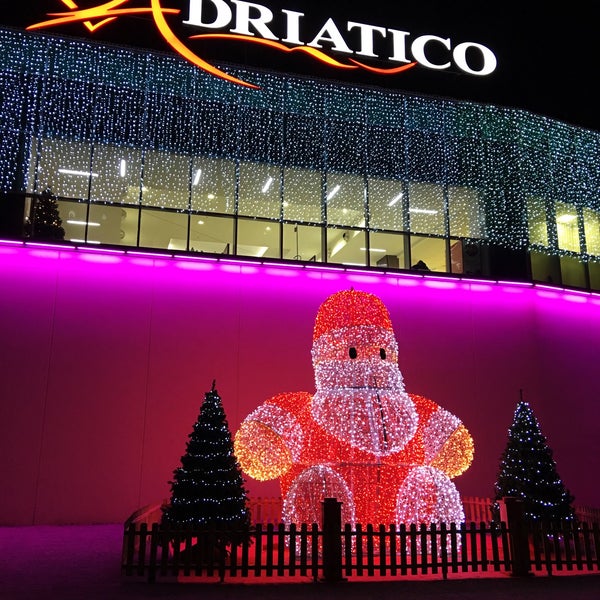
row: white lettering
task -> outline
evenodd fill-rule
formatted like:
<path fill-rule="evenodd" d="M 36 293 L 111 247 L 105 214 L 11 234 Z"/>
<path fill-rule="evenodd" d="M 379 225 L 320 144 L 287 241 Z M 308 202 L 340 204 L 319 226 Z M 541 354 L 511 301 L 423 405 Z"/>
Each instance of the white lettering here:
<path fill-rule="evenodd" d="M 497 60 L 493 52 L 486 47 L 477 43 L 465 42 L 457 45 L 453 52 L 453 57 L 456 64 L 461 70 L 467 73 L 475 75 L 483 76 L 491 74 L 495 69 L 497 65 Z M 483 59 L 483 66 L 478 70 L 474 70 L 467 63 L 466 55 L 468 48 L 474 48 L 480 51 Z"/>
<path fill-rule="evenodd" d="M 286 26 L 286 36 L 280 41 L 296 45 L 303 45 L 303 43 L 300 39 L 300 18 L 304 17 L 304 14 L 299 12 L 283 9 L 282 12 L 287 15 Z"/>
<path fill-rule="evenodd" d="M 332 49 L 336 51 L 351 54 L 353 52 L 347 45 L 332 18 L 329 18 L 312 41 L 306 45 L 317 48 L 322 48 L 319 42 L 324 41 L 330 42 L 333 44 Z"/>
<path fill-rule="evenodd" d="M 389 60 L 393 61 L 407 63 L 411 62 L 406 55 L 406 39 L 409 35 L 408 32 L 391 29 L 387 29 L 392 35 L 392 43 L 393 53 Z"/>
<path fill-rule="evenodd" d="M 411 46 L 411 52 L 417 62 L 429 68 L 441 70 L 446 69 L 451 66 L 450 62 L 439 65 L 430 62 L 426 56 L 425 51 L 425 47 L 428 43 L 435 42 L 441 43 L 446 48 L 450 51 L 451 47 L 450 40 L 447 38 L 441 38 L 437 36 L 429 35 L 425 35 L 419 37 L 414 40 Z"/>
<path fill-rule="evenodd" d="M 348 32 L 355 28 L 360 29 L 361 37 L 361 44 L 360 48 L 356 53 L 360 55 L 373 57 L 377 57 L 378 55 L 374 53 L 374 33 L 376 32 L 380 34 L 385 38 L 386 34 L 385 28 L 378 27 L 356 22 L 348 22 Z"/>
<path fill-rule="evenodd" d="M 202 19 L 202 9 L 204 0 L 190 0 L 189 19 L 183 23 L 201 27 L 218 29 L 225 28 L 230 22 L 232 17 L 232 13 L 231 9 L 224 0 L 207 0 L 214 5 L 217 12 L 215 19 L 212 23 L 205 23 Z"/>
<path fill-rule="evenodd" d="M 235 28 L 231 29 L 231 33 L 237 33 L 250 36 L 255 35 L 250 30 L 251 25 L 262 38 L 274 40 L 280 39 L 273 34 L 267 26 L 273 19 L 273 14 L 271 10 L 261 5 L 240 0 L 231 0 L 237 6 Z M 250 16 L 250 9 L 256 9 L 259 15 L 255 17 Z"/>
<path fill-rule="evenodd" d="M 416 62 L 425 67 L 437 70 L 448 69 L 453 65 L 461 71 L 470 75 L 485 76 L 494 72 L 497 66 L 497 59 L 493 52 L 484 45 L 473 42 L 462 42 L 454 47 L 450 39 L 432 35 L 423 35 L 411 40 L 410 32 L 389 28 L 385 28 L 358 22 L 347 21 L 347 32 L 359 31 L 358 49 L 351 49 L 333 18 L 328 18 L 310 42 L 303 41 L 302 25 L 305 14 L 294 10 L 280 9 L 280 27 L 283 31 L 273 31 L 274 12 L 266 6 L 245 0 L 189 0 L 189 18 L 182 23 L 203 28 L 228 30 L 234 33 L 250 36 L 257 35 L 265 39 L 282 41 L 293 46 L 307 46 L 320 49 L 325 45 L 335 52 L 346 54 L 353 54 L 400 63 Z M 391 44 L 391 55 L 387 58 L 378 53 L 376 49 L 384 43 Z"/>

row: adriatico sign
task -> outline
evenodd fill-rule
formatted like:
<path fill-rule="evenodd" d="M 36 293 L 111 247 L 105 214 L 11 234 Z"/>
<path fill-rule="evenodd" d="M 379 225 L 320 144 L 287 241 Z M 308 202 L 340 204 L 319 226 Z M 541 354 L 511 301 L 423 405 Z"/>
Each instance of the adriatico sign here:
<path fill-rule="evenodd" d="M 217 39 L 263 45 L 282 52 L 301 52 L 332 68 L 348 70 L 364 70 L 383 75 L 393 75 L 420 65 L 426 68 L 440 71 L 454 69 L 473 76 L 487 76 L 494 72 L 498 63 L 495 54 L 487 46 L 474 42 L 453 42 L 452 38 L 433 35 L 411 36 L 410 32 L 395 27 L 382 27 L 355 21 L 340 22 L 327 17 L 315 28 L 312 14 L 309 28 L 305 13 L 243 0 L 190 0 L 181 2 L 182 8 L 163 8 L 160 0 L 146 0 L 150 6 L 133 6 L 131 0 L 114 0 L 89 8 L 81 8 L 76 0 L 59 0 L 69 11 L 48 13 L 48 20 L 30 25 L 27 29 L 41 29 L 79 22 L 91 32 L 109 24 L 117 18 L 146 13 L 151 15 L 158 30 L 169 46 L 188 61 L 213 75 L 243 86 L 255 88 L 254 84 L 239 79 L 210 64 L 193 50 L 193 41 Z M 182 24 L 188 30 L 199 31 L 188 36 L 186 41 L 172 29 L 175 25 L 180 31 Z M 392 67 L 377 67 L 384 61 Z"/>

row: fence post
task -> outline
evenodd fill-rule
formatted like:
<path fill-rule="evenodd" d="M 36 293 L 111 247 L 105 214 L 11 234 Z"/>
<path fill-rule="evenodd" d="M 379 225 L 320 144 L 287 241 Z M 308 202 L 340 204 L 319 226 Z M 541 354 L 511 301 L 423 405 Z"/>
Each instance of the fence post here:
<path fill-rule="evenodd" d="M 323 539 L 323 579 L 327 582 L 335 582 L 342 581 L 342 557 L 341 502 L 338 502 L 336 498 L 324 498 L 322 505 Z"/>
<path fill-rule="evenodd" d="M 506 522 L 508 527 L 512 560 L 512 567 L 511 574 L 514 576 L 525 576 L 531 574 L 530 567 L 530 561 L 528 526 L 524 518 L 524 505 L 522 499 L 511 497 L 505 497 L 499 500 L 501 520 Z"/>

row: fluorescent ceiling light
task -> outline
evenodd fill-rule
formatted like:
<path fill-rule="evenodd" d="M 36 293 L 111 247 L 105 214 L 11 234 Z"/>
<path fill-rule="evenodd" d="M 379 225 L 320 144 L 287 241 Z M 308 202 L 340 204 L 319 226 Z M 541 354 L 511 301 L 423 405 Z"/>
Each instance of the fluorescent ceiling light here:
<path fill-rule="evenodd" d="M 330 257 L 331 256 L 332 257 L 338 253 L 342 248 L 346 246 L 348 237 L 346 233 L 345 233 L 332 248 Z"/>
<path fill-rule="evenodd" d="M 409 212 L 417 214 L 421 214 L 432 215 L 438 214 L 438 210 L 426 209 L 415 208 L 411 208 L 410 207 Z"/>
<path fill-rule="evenodd" d="M 120 175 L 121 177 L 125 177 L 126 175 L 127 164 L 125 159 L 121 159 L 120 162 Z"/>
<path fill-rule="evenodd" d="M 330 200 L 338 193 L 341 187 L 339 184 L 335 186 L 327 196 L 327 200 L 329 201 Z"/>
<path fill-rule="evenodd" d="M 193 185 L 195 186 L 199 184 L 202 172 L 202 170 L 201 169 L 197 169 L 195 173 L 193 181 Z"/>
<path fill-rule="evenodd" d="M 89 177 L 91 175 L 92 177 L 96 177 L 99 175 L 96 173 L 91 173 L 88 171 L 76 170 L 61 168 L 59 168 L 58 171 L 59 173 L 63 174 Z"/>
<path fill-rule="evenodd" d="M 387 206 L 390 207 L 394 206 L 399 200 L 401 200 L 403 195 L 401 191 L 400 193 L 389 201 Z"/>
<path fill-rule="evenodd" d="M 87 225 L 93 227 L 99 227 L 101 223 L 95 222 L 91 222 L 76 220 L 67 220 L 66 223 L 72 225 L 79 225 L 83 226 Z"/>
<path fill-rule="evenodd" d="M 98 244 L 101 244 L 101 242 L 96 240 L 87 240 L 81 239 L 71 238 L 70 241 L 76 243 Z"/>
<path fill-rule="evenodd" d="M 385 252 L 387 251 L 385 249 L 375 248 L 369 248 L 370 252 L 386 253 Z M 361 251 L 365 251 L 368 249 L 365 247 L 361 247 L 360 249 Z"/>
<path fill-rule="evenodd" d="M 273 177 L 268 177 L 268 178 L 264 185 L 262 189 L 262 193 L 267 193 L 271 186 L 273 182 Z"/>

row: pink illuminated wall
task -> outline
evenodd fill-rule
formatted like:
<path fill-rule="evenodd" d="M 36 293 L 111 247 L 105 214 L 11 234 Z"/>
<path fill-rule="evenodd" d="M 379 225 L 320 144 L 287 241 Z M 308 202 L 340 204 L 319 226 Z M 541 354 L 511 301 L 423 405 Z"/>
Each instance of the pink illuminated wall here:
<path fill-rule="evenodd" d="M 333 292 L 352 287 L 379 295 L 390 311 L 399 347 L 400 365 L 407 391 L 428 396 L 459 417 L 475 438 L 475 457 L 472 467 L 455 482 L 465 496 L 492 496 L 495 477 L 521 388 L 531 405 L 553 450 L 559 473 L 579 505 L 600 507 L 600 489 L 595 476 L 600 470 L 598 423 L 600 416 L 600 297 L 537 287 L 355 272 L 244 263 L 56 249 L 0 243 L 0 337 L 2 344 L 0 391 L 0 525 L 121 522 L 139 507 L 167 498 L 172 470 L 177 467 L 204 395 L 215 379 L 233 432 L 252 409 L 276 392 L 314 389 L 311 356 L 312 330 L 318 306 Z M 278 495 L 278 484 L 247 481 L 251 496 Z"/>

